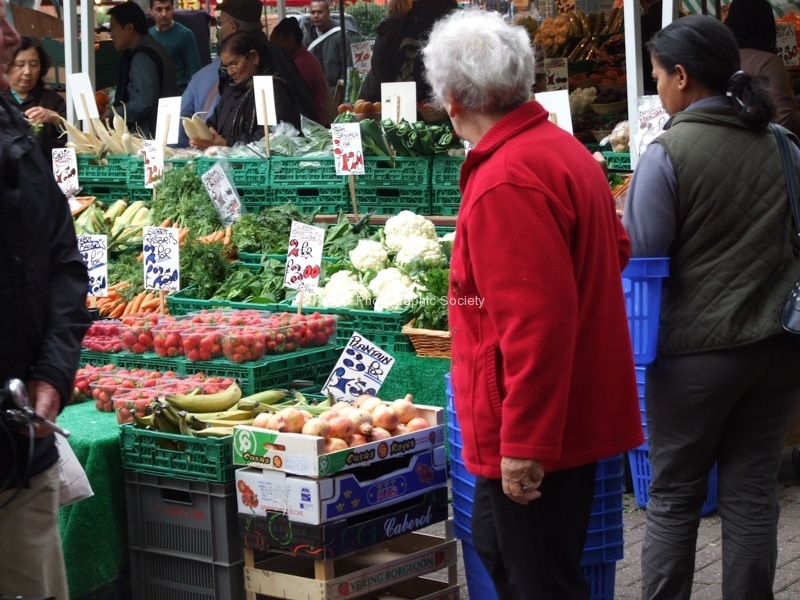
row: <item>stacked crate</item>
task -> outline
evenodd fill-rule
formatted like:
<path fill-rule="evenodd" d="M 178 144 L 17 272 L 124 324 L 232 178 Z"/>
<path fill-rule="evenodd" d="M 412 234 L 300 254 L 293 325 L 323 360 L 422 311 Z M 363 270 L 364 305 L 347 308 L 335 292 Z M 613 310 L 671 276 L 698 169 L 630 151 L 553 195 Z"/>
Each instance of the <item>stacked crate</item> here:
<path fill-rule="evenodd" d="M 431 161 L 430 157 L 382 157 L 366 156 L 364 175 L 355 176 L 356 195 L 360 212 L 365 212 L 372 209 L 381 214 L 397 214 L 405 209 L 421 215 L 431 214 L 431 189 L 430 185 Z"/>
<path fill-rule="evenodd" d="M 121 198 L 129 196 L 128 185 L 128 166 L 130 157 L 126 155 L 110 155 L 99 161 L 95 156 L 87 155 L 77 155 L 78 167 L 78 179 L 84 196 L 94 196 L 102 202 L 113 202 Z"/>
<path fill-rule="evenodd" d="M 327 454 L 322 438 L 270 431 L 251 427 L 236 427 L 234 437 L 234 463 L 247 467 L 236 471 L 240 533 L 246 549 L 245 586 L 251 599 L 257 594 L 278 598 L 327 600 L 390 593 L 403 598 L 458 598 L 455 542 L 449 534 L 443 538 L 420 533 L 420 529 L 447 519 L 448 511 L 443 409 L 418 405 L 417 414 L 428 421 L 429 428 Z M 447 568 L 447 581 L 435 581 L 421 576 Z M 253 552 L 272 552 L 266 560 L 256 563 Z"/>
<path fill-rule="evenodd" d="M 348 199 L 346 188 L 346 178 L 337 174 L 333 156 L 311 157 L 276 157 L 271 157 L 271 183 L 274 203 L 279 205 L 290 203 L 296 205 L 300 211 L 309 213 L 317 210 L 321 214 L 335 214 L 341 211 L 347 211 Z"/>
<path fill-rule="evenodd" d="M 432 162 L 432 192 L 431 215 L 457 215 L 461 201 L 461 194 L 459 186 L 459 180 L 461 167 L 465 157 L 435 156 Z"/>
<path fill-rule="evenodd" d="M 225 157 L 229 180 L 236 190 L 245 209 L 250 212 L 257 212 L 272 204 L 273 195 L 270 186 L 271 161 L 264 158 L 241 158 Z M 215 158 L 203 157 L 197 160 L 197 172 L 201 175 L 213 167 L 221 159 Z"/>
<path fill-rule="evenodd" d="M 616 562 L 623 557 L 623 463 L 621 454 L 598 462 L 593 503 L 587 537 L 581 562 L 582 570 L 590 588 L 590 600 L 614 600 Z M 475 483 L 475 477 L 466 470 L 462 457 L 462 440 L 454 405 L 450 374 L 445 377 L 447 398 L 447 427 L 450 456 L 454 522 L 456 537 L 461 539 L 462 551 L 470 598 L 474 600 L 495 600 L 497 596 L 492 582 L 472 543 L 471 523 Z"/>

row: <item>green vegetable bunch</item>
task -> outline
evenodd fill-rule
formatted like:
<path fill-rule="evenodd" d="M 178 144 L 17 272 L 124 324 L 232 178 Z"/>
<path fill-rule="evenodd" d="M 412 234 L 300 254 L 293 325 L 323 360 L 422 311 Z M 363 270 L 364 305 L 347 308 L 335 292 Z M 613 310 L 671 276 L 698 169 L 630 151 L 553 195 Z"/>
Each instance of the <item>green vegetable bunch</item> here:
<path fill-rule="evenodd" d="M 194 297 L 203 300 L 209 300 L 219 287 L 221 281 L 225 281 L 232 268 L 231 264 L 227 258 L 227 251 L 221 242 L 206 243 L 198 241 L 197 237 L 190 234 L 182 245 L 180 251 L 181 287 L 187 287 L 195 283 L 195 290 Z"/>
<path fill-rule="evenodd" d="M 316 213 L 303 214 L 293 205 L 287 204 L 279 206 L 272 207 L 257 213 L 250 213 L 241 217 L 236 223 L 233 229 L 233 241 L 237 247 L 239 252 L 248 253 L 273 254 L 286 254 L 288 250 L 289 235 L 292 221 L 311 223 Z"/>
<path fill-rule="evenodd" d="M 190 167 L 166 169 L 162 180 L 156 185 L 154 202 L 150 214 L 150 222 L 157 224 L 169 219 L 172 226 L 188 228 L 194 236 L 201 237 L 223 228 L 216 208 L 209 197 L 200 177 Z"/>

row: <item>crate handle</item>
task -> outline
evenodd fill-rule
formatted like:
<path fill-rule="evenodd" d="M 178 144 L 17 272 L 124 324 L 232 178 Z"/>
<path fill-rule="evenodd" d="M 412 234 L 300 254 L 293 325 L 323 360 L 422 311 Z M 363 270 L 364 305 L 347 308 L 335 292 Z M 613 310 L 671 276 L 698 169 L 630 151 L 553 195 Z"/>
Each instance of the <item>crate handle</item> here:
<path fill-rule="evenodd" d="M 191 492 L 183 490 L 179 490 L 164 488 L 158 488 L 162 500 L 166 503 L 180 504 L 192 506 L 194 503 Z"/>

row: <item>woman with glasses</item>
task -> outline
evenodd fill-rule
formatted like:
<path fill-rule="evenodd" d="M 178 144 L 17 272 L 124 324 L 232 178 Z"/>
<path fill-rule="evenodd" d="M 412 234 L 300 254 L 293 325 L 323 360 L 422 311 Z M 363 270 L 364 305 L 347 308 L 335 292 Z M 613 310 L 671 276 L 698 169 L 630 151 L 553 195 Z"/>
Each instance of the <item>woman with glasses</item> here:
<path fill-rule="evenodd" d="M 62 117 L 66 116 L 66 102 L 56 91 L 46 88 L 44 79 L 51 66 L 51 59 L 35 37 L 21 36 L 20 42 L 12 52 L 10 61 L 7 68 L 10 88 L 5 94 L 6 98 L 23 113 L 31 125 L 44 155 L 49 164 L 53 148 L 65 147 L 66 138 L 59 138 L 60 132 L 57 128 Z"/>
<path fill-rule="evenodd" d="M 257 124 L 253 76 L 272 75 L 277 122 L 287 122 L 300 130 L 300 115 L 297 99 L 284 79 L 279 76 L 275 70 L 264 36 L 249 32 L 237 32 L 226 38 L 220 48 L 221 69 L 228 77 L 221 92 L 219 103 L 207 123 L 215 137 L 210 140 L 191 138 L 190 145 L 203 150 L 212 146 L 232 146 L 239 142 L 247 143 L 264 138 L 264 127 Z"/>

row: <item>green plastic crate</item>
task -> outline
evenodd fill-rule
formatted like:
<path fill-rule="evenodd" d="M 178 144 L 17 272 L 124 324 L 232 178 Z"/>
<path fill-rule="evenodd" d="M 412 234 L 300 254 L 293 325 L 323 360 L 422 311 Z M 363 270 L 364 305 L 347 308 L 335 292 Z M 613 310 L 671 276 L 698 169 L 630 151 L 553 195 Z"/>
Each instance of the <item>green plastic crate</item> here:
<path fill-rule="evenodd" d="M 602 153 L 606 161 L 609 171 L 631 171 L 631 162 L 630 153 L 612 152 L 607 151 Z"/>
<path fill-rule="evenodd" d="M 374 208 L 378 214 L 397 214 L 404 210 L 408 210 L 421 215 L 430 214 L 431 204 L 431 187 L 414 187 L 410 186 L 404 187 L 397 187 L 361 187 L 357 189 L 357 199 L 360 212 L 366 212 Z"/>
<path fill-rule="evenodd" d="M 323 184 L 317 187 L 275 185 L 273 188 L 275 204 L 280 205 L 288 203 L 294 204 L 303 213 L 308 213 L 318 210 L 320 214 L 336 214 L 348 210 L 349 200 L 349 194 L 341 176 L 336 184 Z"/>
<path fill-rule="evenodd" d="M 197 481 L 228 482 L 234 479 L 235 468 L 233 464 L 232 436 L 202 438 L 140 429 L 131 424 L 120 426 L 120 441 L 122 465 L 124 469 L 141 473 L 154 474 Z"/>
<path fill-rule="evenodd" d="M 274 205 L 274 194 L 273 190 L 268 188 L 250 189 L 237 189 L 237 192 L 247 213 L 257 213 Z"/>
<path fill-rule="evenodd" d="M 139 201 L 143 201 L 150 204 L 154 199 L 154 189 L 149 189 L 144 186 L 143 182 L 138 186 L 128 185 L 128 197 L 131 202 Z"/>
<path fill-rule="evenodd" d="M 278 309 L 278 305 L 273 303 L 264 304 L 245 302 L 235 302 L 223 300 L 202 300 L 192 297 L 195 286 L 193 284 L 181 290 L 167 296 L 166 300 L 170 315 L 177 316 L 185 315 L 191 312 L 215 308 L 252 309 L 261 310 L 272 312 Z M 245 266 L 249 267 L 249 263 Z"/>
<path fill-rule="evenodd" d="M 182 374 L 186 373 L 186 360 L 182 357 L 164 357 L 152 352 L 138 354 L 127 352 L 120 352 L 115 355 L 114 364 L 121 368 L 132 369 L 147 369 L 161 372 L 172 371 Z"/>
<path fill-rule="evenodd" d="M 86 185 L 100 183 L 123 186 L 127 184 L 129 155 L 110 155 L 103 158 L 109 164 L 101 165 L 96 163 L 96 157 L 91 155 L 77 155 L 78 169 L 78 176 L 80 184 L 85 187 Z"/>
<path fill-rule="evenodd" d="M 113 202 L 122 198 L 130 198 L 128 185 L 124 183 L 120 185 L 116 184 L 98 183 L 90 183 L 85 185 L 83 181 L 79 181 L 82 188 L 81 195 L 86 196 L 95 196 L 97 200 L 106 203 Z"/>
<path fill-rule="evenodd" d="M 461 201 L 461 193 L 459 187 L 434 187 L 432 191 L 431 210 L 430 215 L 445 215 L 452 216 L 457 215 Z"/>
<path fill-rule="evenodd" d="M 263 190 L 268 188 L 270 183 L 270 172 L 271 164 L 268 159 L 256 158 L 233 158 L 225 157 L 230 170 L 231 183 L 238 190 L 251 190 L 258 189 Z M 203 157 L 197 160 L 199 174 L 205 173 L 220 159 Z"/>
<path fill-rule="evenodd" d="M 432 167 L 432 176 L 431 183 L 434 188 L 441 187 L 458 187 L 461 167 L 464 161 L 465 157 L 461 156 L 437 156 L 433 158 Z"/>
<path fill-rule="evenodd" d="M 270 389 L 286 389 L 293 380 L 299 379 L 311 381 L 315 384 L 324 384 L 341 353 L 342 348 L 331 344 L 314 348 L 308 348 L 285 354 L 269 356 L 260 361 L 240 364 L 221 359 L 209 361 L 185 361 L 187 374 L 202 373 L 211 376 L 232 377 L 237 379 L 244 395 L 248 395 Z"/>
<path fill-rule="evenodd" d="M 354 332 L 358 332 L 380 347 L 389 352 L 410 352 L 414 351 L 409 339 L 400 329 L 412 319 L 410 311 L 394 312 L 377 312 L 370 310 L 364 310 L 340 308 L 310 307 L 304 307 L 304 313 L 318 312 L 322 314 L 339 315 L 337 326 L 337 338 L 342 343 L 346 343 Z M 295 312 L 297 307 L 288 302 L 279 303 L 278 310 L 282 311 Z"/>
<path fill-rule="evenodd" d="M 115 358 L 120 353 L 101 352 L 82 348 L 80 353 L 79 364 L 82 368 L 88 364 L 96 366 L 100 366 L 108 364 L 116 364 Z"/>
<path fill-rule="evenodd" d="M 426 156 L 420 157 L 397 157 L 392 159 L 385 157 L 365 156 L 365 174 L 355 176 L 356 188 L 388 187 L 395 188 L 407 186 L 422 187 L 430 185 L 431 158 Z"/>
<path fill-rule="evenodd" d="M 271 181 L 273 186 L 315 186 L 324 187 L 328 185 L 342 184 L 343 176 L 337 175 L 333 156 L 317 157 L 281 157 L 275 156 L 270 158 L 271 168 Z"/>
<path fill-rule="evenodd" d="M 455 232 L 456 228 L 455 226 L 441 225 L 435 225 L 435 230 L 438 237 L 441 237 L 449 233 Z"/>

